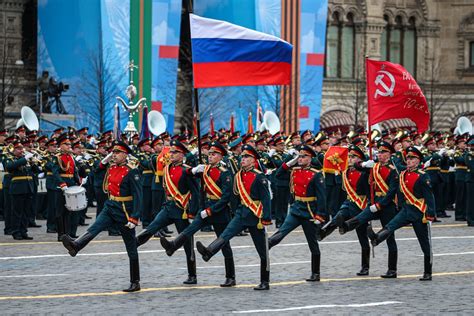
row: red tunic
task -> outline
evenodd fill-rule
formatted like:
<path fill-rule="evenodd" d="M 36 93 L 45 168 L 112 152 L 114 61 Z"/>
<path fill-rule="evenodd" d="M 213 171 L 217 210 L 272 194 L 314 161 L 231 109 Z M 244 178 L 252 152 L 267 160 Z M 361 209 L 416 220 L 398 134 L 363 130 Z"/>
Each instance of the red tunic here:
<path fill-rule="evenodd" d="M 244 185 L 245 189 L 250 196 L 251 191 L 251 187 L 256 178 L 257 174 L 251 171 L 245 172 L 247 171 L 242 171 L 241 176 L 242 174 L 242 181 Z"/>
<path fill-rule="evenodd" d="M 75 164 L 73 157 L 69 154 L 61 154 L 60 158 L 61 160 L 62 166 L 67 167 L 66 171 L 65 169 L 64 172 L 66 174 L 74 174 Z"/>
<path fill-rule="evenodd" d="M 211 167 L 209 170 L 208 174 L 214 182 L 214 183 L 218 183 L 217 182 L 220 176 L 221 172 L 218 167 Z M 213 195 L 214 193 L 209 189 L 207 185 L 205 187 L 206 193 Z"/>
<path fill-rule="evenodd" d="M 293 188 L 295 196 L 306 197 L 307 195 L 307 190 L 310 182 L 314 175 L 314 172 L 308 169 L 297 169 L 292 172 L 293 179 L 293 183 L 294 187 Z"/>
<path fill-rule="evenodd" d="M 109 170 L 108 184 L 108 188 L 107 188 L 109 193 L 114 196 L 121 196 L 120 193 L 120 186 L 124 178 L 128 173 L 130 169 L 126 166 L 125 165 L 121 166 L 113 165 L 115 166 L 110 167 Z"/>

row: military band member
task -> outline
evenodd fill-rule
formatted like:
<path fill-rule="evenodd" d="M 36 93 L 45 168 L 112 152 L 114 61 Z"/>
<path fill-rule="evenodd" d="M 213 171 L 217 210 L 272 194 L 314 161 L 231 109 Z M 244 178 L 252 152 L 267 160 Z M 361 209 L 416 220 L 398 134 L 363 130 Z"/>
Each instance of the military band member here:
<path fill-rule="evenodd" d="M 78 225 L 78 216 L 77 212 L 72 212 L 68 211 L 65 205 L 65 201 L 64 192 L 68 187 L 80 184 L 78 170 L 73 156 L 71 153 L 71 142 L 67 134 L 65 133 L 57 138 L 57 143 L 61 152 L 55 156 L 53 160 L 54 163 L 51 168 L 53 174 L 54 184 L 58 193 L 56 196 L 56 201 L 55 205 L 58 236 L 58 241 L 60 241 L 62 235 L 67 234 L 71 235 L 71 227 L 74 231 L 78 228 L 70 225 Z M 77 237 L 74 235 L 70 237 Z"/>
<path fill-rule="evenodd" d="M 5 165 L 6 169 L 11 175 L 11 184 L 9 190 L 12 201 L 12 214 L 11 219 L 12 235 L 15 240 L 32 240 L 33 237 L 28 236 L 28 212 L 32 206 L 32 199 L 35 188 L 34 189 L 35 184 L 33 180 L 33 172 L 39 173 L 38 167 L 34 164 L 32 164 L 33 154 L 29 152 L 25 154 L 23 146 L 20 141 L 15 141 L 13 144 L 13 155 L 12 159 L 7 159 Z"/>
<path fill-rule="evenodd" d="M 3 178 L 5 174 L 5 168 L 2 162 L 3 162 L 4 156 L 4 150 L 7 144 L 6 143 L 5 139 L 7 138 L 8 134 L 8 130 L 4 129 L 1 129 L 0 132 L 0 173 L 2 173 L 2 178 L 0 178 L 0 221 L 4 221 L 5 219 L 4 202 L 3 183 Z"/>
<path fill-rule="evenodd" d="M 231 219 L 230 208 L 229 206 L 233 188 L 232 178 L 230 172 L 220 164 L 227 151 L 220 143 L 213 141 L 210 145 L 208 160 L 210 164 L 206 165 L 200 164 L 192 169 L 196 175 L 202 175 L 204 181 L 205 199 L 204 209 L 197 214 L 192 223 L 171 242 L 163 237 L 160 240 L 162 246 L 166 249 L 166 253 L 170 256 L 188 240 L 192 240 L 193 235 L 203 227 L 209 225 L 213 226 L 216 236 L 219 237 L 222 233 Z M 224 259 L 226 275 L 225 281 L 220 287 L 230 287 L 236 285 L 235 276 L 235 270 L 232 250 L 228 242 L 222 248 Z"/>
<path fill-rule="evenodd" d="M 109 196 L 102 210 L 96 220 L 88 229 L 85 233 L 75 240 L 68 235 L 62 235 L 62 241 L 64 246 L 73 257 L 102 231 L 114 225 L 120 230 L 126 248 L 130 263 L 130 287 L 122 291 L 127 292 L 134 292 L 140 290 L 140 283 L 139 260 L 135 235 L 135 228 L 138 223 L 141 192 L 139 181 L 140 176 L 138 170 L 127 163 L 127 157 L 133 152 L 124 142 L 116 141 L 113 145 L 112 153 L 106 156 L 100 163 L 100 168 L 107 169 L 104 181 L 104 187 L 107 191 Z M 112 164 L 108 165 L 111 160 Z"/>
<path fill-rule="evenodd" d="M 369 185 L 368 180 L 369 174 L 368 169 L 365 168 L 368 164 L 373 166 L 373 161 L 367 163 L 365 154 L 360 147 L 354 145 L 350 145 L 349 150 L 349 168 L 342 173 L 343 187 L 347 194 L 347 199 L 343 203 L 340 209 L 330 222 L 323 227 L 320 232 L 319 239 L 323 239 L 333 232 L 338 226 L 341 233 L 345 233 L 343 225 L 345 221 L 357 215 L 368 206 Z M 363 224 L 356 228 L 357 235 L 361 248 L 361 269 L 356 275 L 364 276 L 369 274 L 370 256 L 370 247 L 367 235 L 367 224 Z"/>
<path fill-rule="evenodd" d="M 398 229 L 411 223 L 424 254 L 424 273 L 420 281 L 427 281 L 432 279 L 432 254 L 430 228 L 428 221 L 433 221 L 436 213 L 435 207 L 435 203 L 428 175 L 419 169 L 420 162 L 423 161 L 423 154 L 415 147 L 408 147 L 406 150 L 407 169 L 401 172 L 399 179 L 401 193 L 399 202 L 400 210 L 398 214 L 378 233 L 374 233 L 370 226 L 368 229 L 368 235 L 371 240 L 372 246 L 376 246 L 386 239 Z"/>
<path fill-rule="evenodd" d="M 54 180 L 52 169 L 53 163 L 54 165 L 53 159 L 57 151 L 57 143 L 55 138 L 51 138 L 46 144 L 46 150 L 49 157 L 43 158 L 46 160 L 44 165 L 46 169 L 42 172 L 45 172 L 46 178 L 47 202 L 47 233 L 57 233 L 56 210 L 56 196 L 59 192 L 57 190 L 57 185 Z"/>
<path fill-rule="evenodd" d="M 466 181 L 467 167 L 465 161 L 466 143 L 466 139 L 464 135 L 461 135 L 456 138 L 456 150 L 454 154 L 455 170 L 456 191 L 455 204 L 455 221 L 466 221 Z"/>
<path fill-rule="evenodd" d="M 424 169 L 426 173 L 430 178 L 430 182 L 433 192 L 435 199 L 436 215 L 443 217 L 443 210 L 441 209 L 442 201 L 442 184 L 443 180 L 441 176 L 440 167 L 441 165 L 442 155 L 446 149 L 441 150 L 439 154 L 436 146 L 436 142 L 434 138 L 430 136 L 425 140 L 424 145 L 426 150 L 422 151 L 424 154 Z"/>
<path fill-rule="evenodd" d="M 466 217 L 468 226 L 474 226 L 474 138 L 472 135 L 468 141 L 469 149 L 465 155 L 465 160 L 467 168 L 466 183 L 466 194 L 467 198 L 466 205 Z"/>
<path fill-rule="evenodd" d="M 170 151 L 170 164 L 165 167 L 163 172 L 163 176 L 166 200 L 161 210 L 147 228 L 141 231 L 137 236 L 138 247 L 147 242 L 153 235 L 165 227 L 174 223 L 180 234 L 189 224 L 188 218 L 194 218 L 199 206 L 198 195 L 198 186 L 192 174 L 191 167 L 183 164 L 184 157 L 189 151 L 186 146 L 176 140 L 172 140 Z M 187 284 L 197 284 L 195 253 L 190 239 L 184 245 L 186 255 L 188 272 L 188 278 L 182 283 Z"/>
<path fill-rule="evenodd" d="M 290 191 L 293 197 L 293 202 L 290 207 L 290 211 L 281 227 L 268 239 L 269 249 L 280 243 L 283 238 L 296 228 L 301 225 L 302 227 L 311 252 L 311 274 L 307 281 L 320 281 L 320 266 L 321 256 L 317 238 L 317 226 L 323 223 L 327 217 L 324 177 L 322 172 L 316 169 L 311 166 L 311 160 L 318 155 L 312 148 L 307 145 L 301 145 L 299 148 L 299 155 L 287 162 L 283 163 L 276 173 L 276 178 L 288 179 Z"/>
<path fill-rule="evenodd" d="M 268 290 L 270 271 L 267 240 L 265 226 L 271 224 L 271 205 L 270 194 L 268 186 L 268 181 L 263 173 L 255 169 L 255 164 L 260 157 L 257 151 L 251 145 L 244 145 L 242 149 L 241 170 L 235 175 L 234 180 L 233 192 L 239 206 L 235 210 L 235 214 L 231 221 L 222 234 L 206 248 L 201 242 L 197 242 L 196 246 L 204 261 L 208 261 L 220 250 L 235 236 L 241 232 L 244 228 L 248 228 L 252 237 L 255 246 L 260 258 L 260 284 L 253 289 L 258 290 Z"/>
<path fill-rule="evenodd" d="M 151 165 L 149 156 L 153 151 L 150 145 L 150 140 L 148 138 L 141 140 L 138 144 L 138 150 L 139 169 L 141 170 L 142 174 L 140 178 L 142 189 L 142 195 L 141 218 L 144 229 L 148 226 L 153 219 L 152 212 L 153 214 L 152 203 L 151 188 L 153 177 L 153 170 Z"/>
<path fill-rule="evenodd" d="M 11 200 L 10 187 L 12 175 L 5 168 L 8 161 L 12 157 L 9 149 L 5 156 L 3 156 L 2 163 L 5 169 L 5 174 L 2 183 L 4 199 L 4 214 L 5 220 L 4 235 L 12 235 L 12 227 L 11 223 L 12 217 L 12 205 Z M 6 138 L 7 145 L 13 146 L 13 142 L 17 140 L 17 137 L 14 135 Z"/>
<path fill-rule="evenodd" d="M 395 153 L 394 149 L 387 141 L 380 141 L 377 146 L 378 151 L 377 154 L 378 161 L 372 165 L 371 161 L 368 161 L 365 166 L 373 169 L 373 179 L 375 195 L 375 203 L 365 208 L 361 213 L 345 222 L 342 228 L 342 233 L 347 232 L 366 224 L 371 221 L 379 218 L 382 226 L 387 225 L 397 213 L 397 208 L 395 202 L 399 184 L 399 172 L 395 167 L 391 160 L 391 155 Z M 386 274 L 381 275 L 382 278 L 397 278 L 397 272 L 398 249 L 395 239 L 395 234 L 393 234 L 387 239 L 388 253 L 388 270 Z M 361 259 L 366 260 L 368 265 L 369 259 Z"/>

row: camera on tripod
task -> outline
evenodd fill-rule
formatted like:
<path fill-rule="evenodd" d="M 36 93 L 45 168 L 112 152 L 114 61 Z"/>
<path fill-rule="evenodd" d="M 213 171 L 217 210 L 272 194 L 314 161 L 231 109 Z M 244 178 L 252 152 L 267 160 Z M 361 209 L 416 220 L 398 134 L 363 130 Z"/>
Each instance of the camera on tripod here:
<path fill-rule="evenodd" d="M 69 90 L 69 84 L 63 82 L 59 82 L 55 79 L 53 77 L 49 77 L 49 71 L 43 71 L 42 76 L 38 78 L 38 88 L 42 93 L 42 101 L 43 107 L 42 111 L 45 113 L 52 113 L 52 108 L 55 103 L 57 113 L 62 114 L 67 114 L 67 113 L 61 100 L 62 93 Z"/>

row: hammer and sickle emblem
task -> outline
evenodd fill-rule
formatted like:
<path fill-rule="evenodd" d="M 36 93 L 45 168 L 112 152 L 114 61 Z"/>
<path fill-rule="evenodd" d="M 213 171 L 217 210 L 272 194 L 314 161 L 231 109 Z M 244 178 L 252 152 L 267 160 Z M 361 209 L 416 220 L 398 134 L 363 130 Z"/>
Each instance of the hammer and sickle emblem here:
<path fill-rule="evenodd" d="M 388 96 L 393 97 L 393 94 L 395 86 L 395 79 L 392 74 L 386 71 L 382 70 L 378 71 L 380 74 L 376 76 L 375 83 L 378 87 L 379 85 L 383 88 L 382 90 L 376 89 L 374 98 L 377 98 L 378 95 L 383 96 Z M 390 80 L 390 87 L 386 85 L 386 84 L 383 80 L 386 75 Z"/>

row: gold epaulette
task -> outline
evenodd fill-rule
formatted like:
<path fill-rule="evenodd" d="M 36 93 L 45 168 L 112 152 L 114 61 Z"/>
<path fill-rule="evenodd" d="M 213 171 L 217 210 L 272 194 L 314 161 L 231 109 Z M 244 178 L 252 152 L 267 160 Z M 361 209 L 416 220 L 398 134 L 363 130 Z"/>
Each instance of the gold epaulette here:
<path fill-rule="evenodd" d="M 295 167 L 293 167 L 292 170 L 298 170 L 303 169 L 301 167 L 297 166 Z"/>
<path fill-rule="evenodd" d="M 310 170 L 316 173 L 318 173 L 322 171 L 315 168 L 310 168 Z"/>
<path fill-rule="evenodd" d="M 183 167 L 188 168 L 192 168 L 192 167 L 186 164 L 182 164 Z"/>
<path fill-rule="evenodd" d="M 135 169 L 138 168 L 138 165 L 131 162 L 129 162 L 125 165 L 131 169 Z"/>
<path fill-rule="evenodd" d="M 425 174 L 425 171 L 419 169 L 418 168 L 417 173 L 421 174 Z"/>
<path fill-rule="evenodd" d="M 257 169 L 253 169 L 254 172 L 258 174 L 262 174 L 263 172 Z"/>

